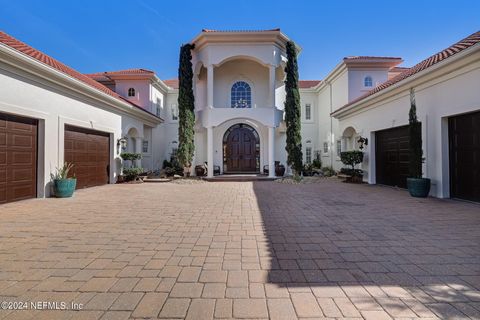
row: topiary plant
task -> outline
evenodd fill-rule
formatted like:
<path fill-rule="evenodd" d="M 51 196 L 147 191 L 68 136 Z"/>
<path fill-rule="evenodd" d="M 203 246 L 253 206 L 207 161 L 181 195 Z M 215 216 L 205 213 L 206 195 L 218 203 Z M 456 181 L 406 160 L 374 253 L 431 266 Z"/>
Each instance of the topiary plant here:
<path fill-rule="evenodd" d="M 344 152 L 341 152 L 340 156 L 341 158 L 342 163 L 346 165 L 351 166 L 351 169 L 352 175 L 358 174 L 357 173 L 356 169 L 355 171 L 355 166 L 363 162 L 363 157 L 364 155 L 362 151 L 348 151 Z"/>

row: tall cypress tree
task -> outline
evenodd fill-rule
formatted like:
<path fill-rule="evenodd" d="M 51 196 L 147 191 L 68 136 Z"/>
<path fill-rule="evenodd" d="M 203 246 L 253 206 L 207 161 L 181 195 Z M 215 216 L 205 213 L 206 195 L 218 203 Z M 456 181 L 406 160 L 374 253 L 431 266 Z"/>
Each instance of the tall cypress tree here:
<path fill-rule="evenodd" d="M 191 61 L 192 57 L 191 50 L 195 49 L 193 44 L 183 44 L 180 49 L 179 67 L 178 71 L 179 87 L 178 103 L 179 113 L 179 125 L 178 129 L 179 143 L 178 152 L 177 154 L 179 163 L 184 167 L 190 167 L 192 163 L 195 148 L 194 143 L 194 130 L 195 120 L 194 105 L 193 82 L 193 70 Z"/>
<path fill-rule="evenodd" d="M 409 112 L 409 174 L 411 178 L 422 178 L 422 171 L 423 153 L 422 146 L 421 127 L 421 123 L 418 121 L 416 113 L 416 106 L 414 90 L 413 87 L 410 91 L 410 100 L 411 104 Z"/>
<path fill-rule="evenodd" d="M 303 168 L 302 159 L 303 161 L 301 138 L 301 123 L 300 102 L 300 98 L 298 86 L 298 75 L 297 52 L 295 44 L 293 41 L 288 41 L 286 45 L 287 58 L 288 60 L 285 69 L 286 74 L 285 87 L 286 92 L 285 109 L 285 120 L 287 129 L 286 134 L 286 150 L 288 155 L 287 162 L 292 168 L 294 170 L 294 174 L 300 174 Z"/>

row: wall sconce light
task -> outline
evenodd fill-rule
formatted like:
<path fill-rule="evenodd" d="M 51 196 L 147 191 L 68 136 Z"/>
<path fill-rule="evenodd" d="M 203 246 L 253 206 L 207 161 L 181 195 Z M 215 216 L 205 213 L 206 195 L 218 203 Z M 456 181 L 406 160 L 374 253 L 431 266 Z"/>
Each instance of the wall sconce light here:
<path fill-rule="evenodd" d="M 359 148 L 361 151 L 364 147 L 365 146 L 369 145 L 368 144 L 368 138 L 366 138 L 360 137 L 357 142 L 360 144 L 359 147 Z"/>
<path fill-rule="evenodd" d="M 117 153 L 121 152 L 120 151 L 120 150 L 123 151 L 126 149 L 127 145 L 127 139 L 124 137 L 117 139 Z"/>

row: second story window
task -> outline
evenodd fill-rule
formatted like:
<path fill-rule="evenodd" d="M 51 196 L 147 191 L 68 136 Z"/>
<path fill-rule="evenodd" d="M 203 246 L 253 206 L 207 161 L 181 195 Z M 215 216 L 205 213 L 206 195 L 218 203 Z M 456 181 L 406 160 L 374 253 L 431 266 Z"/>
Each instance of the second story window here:
<path fill-rule="evenodd" d="M 234 108 L 251 108 L 251 88 L 249 84 L 243 81 L 239 81 L 234 84 L 233 85 L 231 89 L 231 107 Z"/>
<path fill-rule="evenodd" d="M 364 86 L 367 87 L 372 87 L 373 85 L 373 81 L 371 76 L 366 76 L 364 79 Z"/>
<path fill-rule="evenodd" d="M 324 153 L 328 153 L 329 150 L 329 146 L 328 142 L 324 142 L 323 145 L 323 151 Z"/>
<path fill-rule="evenodd" d="M 309 164 L 312 162 L 312 148 L 310 147 L 306 147 L 305 157 L 305 161 L 308 165 Z"/>
<path fill-rule="evenodd" d="M 128 91 L 128 97 L 134 97 L 136 96 L 136 92 L 134 88 L 129 88 Z"/>
<path fill-rule="evenodd" d="M 178 109 L 176 104 L 172 104 L 171 107 L 171 111 L 172 119 L 173 121 L 177 121 L 178 119 Z"/>
<path fill-rule="evenodd" d="M 143 140 L 142 147 L 142 152 L 144 153 L 148 153 L 149 151 L 149 141 L 147 140 Z"/>
<path fill-rule="evenodd" d="M 156 104 L 156 114 L 159 118 L 161 114 L 161 109 L 162 105 L 161 100 L 158 98 L 157 97 Z"/>
<path fill-rule="evenodd" d="M 305 119 L 307 120 L 311 120 L 311 104 L 306 104 L 305 107 Z"/>

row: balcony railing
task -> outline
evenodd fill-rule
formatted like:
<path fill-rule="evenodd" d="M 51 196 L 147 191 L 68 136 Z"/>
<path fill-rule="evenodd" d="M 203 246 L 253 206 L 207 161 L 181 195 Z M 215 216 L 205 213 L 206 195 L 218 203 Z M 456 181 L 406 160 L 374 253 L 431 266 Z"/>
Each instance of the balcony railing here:
<path fill-rule="evenodd" d="M 197 116 L 204 127 L 217 126 L 228 120 L 237 119 L 247 119 L 256 121 L 266 126 L 273 127 L 277 127 L 283 118 L 283 111 L 276 108 L 269 107 L 245 108 L 226 108 L 222 107 L 216 108 L 209 108 L 207 107 L 197 112 Z"/>

